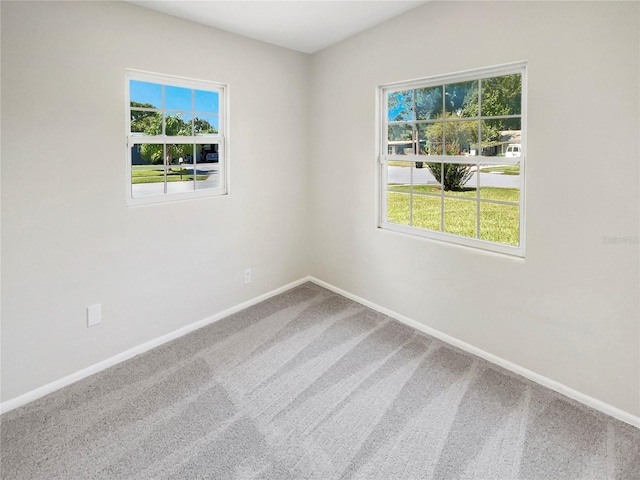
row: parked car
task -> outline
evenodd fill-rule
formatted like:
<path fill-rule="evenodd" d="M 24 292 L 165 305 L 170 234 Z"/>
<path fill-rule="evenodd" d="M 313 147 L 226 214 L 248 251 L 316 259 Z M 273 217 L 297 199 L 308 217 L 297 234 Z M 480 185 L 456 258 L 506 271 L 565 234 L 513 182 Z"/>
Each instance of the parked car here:
<path fill-rule="evenodd" d="M 519 144 L 509 144 L 506 151 L 505 156 L 506 157 L 520 157 L 521 155 L 521 145 Z"/>
<path fill-rule="evenodd" d="M 207 153 L 206 156 L 206 162 L 214 162 L 212 163 L 218 162 L 219 157 L 218 154 L 219 153 Z"/>

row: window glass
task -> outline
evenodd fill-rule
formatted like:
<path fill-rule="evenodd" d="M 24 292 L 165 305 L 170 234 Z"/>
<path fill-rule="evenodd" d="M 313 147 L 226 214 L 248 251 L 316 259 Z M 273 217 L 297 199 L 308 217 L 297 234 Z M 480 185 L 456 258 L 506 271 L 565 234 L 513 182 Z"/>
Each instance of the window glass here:
<path fill-rule="evenodd" d="M 520 75 L 514 74 L 497 77 L 489 78 L 482 81 L 482 116 L 521 115 L 521 91 L 522 87 Z"/>
<path fill-rule="evenodd" d="M 477 152 L 478 146 L 478 120 L 472 121 L 448 121 L 444 123 L 445 137 L 445 155 L 469 155 L 469 152 Z"/>
<path fill-rule="evenodd" d="M 442 87 L 419 88 L 415 90 L 415 102 L 416 116 L 417 120 L 430 120 L 440 118 L 442 115 L 443 106 L 442 95 Z"/>
<path fill-rule="evenodd" d="M 130 105 L 133 107 L 137 106 L 139 107 L 154 108 L 158 109 L 162 108 L 162 85 L 160 84 L 134 80 L 129 81 L 130 87 Z"/>
<path fill-rule="evenodd" d="M 194 93 L 195 99 L 194 112 L 211 113 L 219 113 L 219 94 L 216 92 L 205 91 L 199 90 L 195 90 Z"/>
<path fill-rule="evenodd" d="M 476 238 L 476 203 L 472 201 L 450 198 L 444 198 L 444 232 L 466 237 Z"/>
<path fill-rule="evenodd" d="M 480 230 L 479 235 L 481 239 L 493 242 L 516 246 L 519 244 L 519 206 L 515 205 L 495 204 L 497 203 L 480 202 Z"/>
<path fill-rule="evenodd" d="M 393 92 L 388 94 L 388 118 L 389 122 L 410 121 L 414 119 L 413 102 L 413 90 L 408 90 L 404 91 Z"/>
<path fill-rule="evenodd" d="M 192 94 L 193 90 L 186 88 L 184 88 L 167 85 L 165 88 L 165 110 L 169 110 L 192 111 Z"/>
<path fill-rule="evenodd" d="M 417 125 L 417 132 L 420 146 L 418 154 L 421 155 L 443 155 L 443 123 L 437 122 L 439 123 L 421 123 Z"/>
<path fill-rule="evenodd" d="M 219 118 L 217 115 L 197 114 L 194 120 L 194 135 L 211 135 L 219 133 Z"/>
<path fill-rule="evenodd" d="M 473 117 L 478 115 L 478 81 L 471 81 L 469 82 L 458 83 L 445 85 L 445 104 L 447 117 Z"/>
<path fill-rule="evenodd" d="M 226 193 L 223 110 L 225 85 L 146 73 L 129 71 L 127 75 L 129 97 L 127 101 L 129 121 L 127 126 L 128 140 L 127 156 L 128 160 L 129 204 L 154 203 L 161 201 L 199 197 L 206 194 L 217 195 Z"/>
<path fill-rule="evenodd" d="M 405 124 L 393 124 L 388 126 L 388 145 L 391 149 L 392 154 L 403 155 L 414 153 L 413 130 L 413 126 Z"/>
<path fill-rule="evenodd" d="M 162 124 L 162 116 L 159 112 L 145 111 L 132 108 L 131 107 L 130 122 L 131 133 L 142 135 L 153 135 L 151 132 L 156 131 L 161 132 Z"/>
<path fill-rule="evenodd" d="M 520 256 L 524 254 L 520 229 L 522 224 L 525 147 L 523 85 L 526 65 L 518 65 L 477 70 L 477 75 L 468 72 L 409 82 L 405 85 L 381 88 L 385 110 L 382 116 L 382 151 L 384 155 L 381 193 L 383 197 L 380 227 L 393 229 L 395 225 L 403 225 L 401 231 Z"/>
<path fill-rule="evenodd" d="M 165 113 L 164 123 L 165 135 L 170 136 L 192 136 L 193 134 L 192 115 L 181 113 Z M 158 132 L 159 135 L 162 132 Z"/>
<path fill-rule="evenodd" d="M 410 225 L 410 194 L 389 192 L 387 198 L 388 221 L 394 223 L 404 225 Z"/>
<path fill-rule="evenodd" d="M 434 230 L 440 230 L 441 222 L 441 205 L 442 199 L 439 197 L 419 195 L 413 195 L 413 206 L 412 225 L 419 228 Z"/>

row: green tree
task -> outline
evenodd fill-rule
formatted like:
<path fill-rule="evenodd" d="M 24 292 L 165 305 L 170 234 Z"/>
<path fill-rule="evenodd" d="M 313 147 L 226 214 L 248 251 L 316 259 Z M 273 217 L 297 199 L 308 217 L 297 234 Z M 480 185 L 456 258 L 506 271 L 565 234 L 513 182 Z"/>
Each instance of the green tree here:
<path fill-rule="evenodd" d="M 215 134 L 219 132 L 207 120 L 196 117 L 193 121 L 185 121 L 183 114 L 172 114 L 165 116 L 164 134 L 168 136 L 190 136 L 198 134 Z M 131 109 L 131 131 L 143 133 L 148 136 L 163 135 L 163 120 L 162 113 Z M 148 162 L 155 165 L 165 164 L 163 157 L 164 153 L 164 144 L 140 144 L 140 151 L 141 157 Z M 193 144 L 166 144 L 166 154 L 167 164 L 172 164 L 180 157 L 185 158 L 189 155 L 193 155 Z M 150 104 L 132 102 L 132 107 L 155 108 Z"/>
<path fill-rule="evenodd" d="M 482 84 L 482 116 L 489 116 L 512 115 L 521 113 L 521 74 L 512 74 L 499 77 L 495 77 L 484 80 Z"/>
<path fill-rule="evenodd" d="M 460 164 L 438 163 L 429 162 L 427 165 L 431 173 L 433 174 L 437 181 L 441 183 L 445 191 L 458 191 L 462 190 L 465 183 L 470 179 L 473 174 L 471 169 L 471 165 Z"/>
<path fill-rule="evenodd" d="M 207 120 L 196 117 L 194 120 L 194 134 L 217 134 L 218 132 L 216 128 L 210 124 Z"/>
<path fill-rule="evenodd" d="M 160 116 L 160 113 L 140 110 L 136 110 L 135 108 L 155 108 L 155 106 L 149 103 L 141 103 L 131 101 L 131 132 L 136 133 L 144 133 L 151 125 L 155 117 Z"/>
<path fill-rule="evenodd" d="M 449 84 L 445 86 L 445 103 L 446 113 L 448 117 L 456 116 L 457 117 L 473 117 L 477 116 L 478 110 L 478 81 L 465 82 L 454 84 Z"/>
<path fill-rule="evenodd" d="M 443 128 L 444 130 L 444 154 L 449 155 L 463 155 L 467 149 L 476 149 L 478 144 L 478 120 L 467 120 L 446 121 L 455 118 L 472 118 L 478 116 L 479 106 L 481 115 L 486 117 L 512 115 L 519 115 L 521 111 L 521 74 L 514 74 L 483 79 L 479 90 L 477 81 L 446 85 L 445 90 L 445 100 L 446 110 L 444 123 L 429 124 L 418 132 L 424 137 L 423 153 L 443 155 Z M 427 166 L 436 179 L 441 182 L 445 191 L 460 190 L 473 174 L 472 165 L 439 163 L 429 163 Z M 501 133 L 506 130 L 520 130 L 520 122 L 519 118 L 503 119 L 498 118 L 481 121 L 481 149 L 499 144 Z M 480 93 L 482 102 L 478 102 Z"/>
<path fill-rule="evenodd" d="M 409 121 L 413 119 L 413 114 L 412 110 L 413 104 L 413 90 L 408 90 L 406 91 L 402 91 L 389 93 L 387 98 L 388 104 L 388 121 Z"/>
<path fill-rule="evenodd" d="M 483 79 L 481 85 L 481 115 L 485 117 L 512 115 L 521 115 L 521 74 L 514 74 Z M 520 119 L 503 119 L 488 119 L 482 122 L 482 149 L 500 144 L 501 131 L 509 130 L 520 130 Z M 478 111 L 478 88 L 472 90 L 466 95 L 462 109 L 463 116 L 475 116 Z"/>
<path fill-rule="evenodd" d="M 165 134 L 168 136 L 192 136 L 192 131 L 191 122 L 185 122 L 181 113 L 165 116 Z M 163 144 L 141 144 L 140 149 L 141 157 L 153 164 L 159 165 L 164 163 L 163 158 Z M 174 160 L 180 157 L 185 158 L 187 154 L 192 154 L 193 146 L 188 144 L 166 144 L 166 152 L 167 164 L 172 164 Z M 159 113 L 155 113 L 148 126 L 144 131 L 145 135 L 162 135 L 162 115 Z"/>
<path fill-rule="evenodd" d="M 477 143 L 477 120 L 473 121 L 453 121 L 430 124 L 421 131 L 426 136 L 422 153 L 429 155 L 442 155 L 443 127 L 445 136 L 445 155 L 463 155 L 465 150 Z M 427 166 L 437 181 L 441 183 L 445 191 L 454 191 L 462 189 L 464 185 L 472 176 L 471 165 L 428 162 Z"/>
<path fill-rule="evenodd" d="M 477 120 L 448 121 L 428 124 L 418 127 L 418 133 L 420 137 L 421 153 L 425 155 L 443 155 L 443 128 L 444 130 L 445 155 L 460 155 L 465 153 L 464 151 L 474 147 L 477 143 L 478 134 L 477 129 L 478 124 Z"/>

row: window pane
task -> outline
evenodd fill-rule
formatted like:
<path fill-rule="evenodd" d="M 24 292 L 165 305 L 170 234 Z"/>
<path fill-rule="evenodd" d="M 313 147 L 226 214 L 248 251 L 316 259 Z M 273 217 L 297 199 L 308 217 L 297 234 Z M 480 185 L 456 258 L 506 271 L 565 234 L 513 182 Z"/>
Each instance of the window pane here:
<path fill-rule="evenodd" d="M 217 114 L 219 111 L 219 96 L 218 92 L 205 91 L 201 90 L 194 90 L 195 100 L 194 111 L 202 113 L 213 113 Z"/>
<path fill-rule="evenodd" d="M 185 159 L 188 155 L 192 155 L 193 149 L 193 144 L 166 144 L 166 165 L 170 167 L 179 166 L 185 163 Z"/>
<path fill-rule="evenodd" d="M 194 154 L 196 151 L 196 147 L 197 146 L 189 144 L 191 145 L 187 145 L 183 146 L 185 147 L 182 153 L 184 154 L 183 159 L 183 164 L 193 164 L 196 160 L 196 155 Z"/>
<path fill-rule="evenodd" d="M 476 238 L 476 202 L 459 199 L 444 198 L 444 231 L 450 233 L 473 238 Z"/>
<path fill-rule="evenodd" d="M 388 93 L 388 122 L 411 121 L 415 119 L 413 109 L 413 90 L 406 90 L 408 91 L 403 91 Z"/>
<path fill-rule="evenodd" d="M 404 191 L 408 192 L 410 190 L 411 182 L 411 174 L 412 162 L 398 161 L 389 161 L 387 167 L 387 186 L 389 190 Z"/>
<path fill-rule="evenodd" d="M 440 197 L 435 197 L 419 195 L 413 195 L 413 226 L 431 230 L 440 231 L 441 199 Z"/>
<path fill-rule="evenodd" d="M 165 88 L 165 110 L 169 110 L 192 111 L 192 90 L 185 88 L 166 85 Z"/>
<path fill-rule="evenodd" d="M 196 135 L 217 134 L 219 131 L 219 117 L 216 115 L 204 115 L 200 114 L 195 116 L 194 123 L 194 134 Z"/>
<path fill-rule="evenodd" d="M 451 234 L 459 237 L 452 242 L 477 247 L 493 244 L 495 250 L 505 252 L 503 245 L 518 245 L 521 195 L 520 190 L 524 173 L 523 129 L 525 120 L 522 116 L 523 77 L 524 67 L 514 65 L 510 67 L 478 70 L 478 77 L 472 78 L 468 71 L 445 80 L 435 77 L 382 87 L 387 107 L 386 120 L 381 123 L 387 137 L 387 169 L 382 191 L 388 225 L 406 225 L 395 229 L 399 231 L 413 230 L 427 236 L 430 231 L 436 239 Z M 513 254 L 522 255 L 521 249 L 513 249 Z"/>
<path fill-rule="evenodd" d="M 413 168 L 413 173 L 412 177 L 413 183 L 413 192 L 427 193 L 437 195 L 441 195 L 441 186 L 439 180 L 436 179 L 432 171 L 432 163 L 424 162 L 415 162 L 415 166 Z"/>
<path fill-rule="evenodd" d="M 141 107 L 162 109 L 162 85 L 158 84 L 134 80 L 130 80 L 129 84 L 130 96 L 130 105 L 133 107 Z"/>
<path fill-rule="evenodd" d="M 167 144 L 166 149 L 167 167 L 167 193 L 176 193 L 188 191 L 193 191 L 195 187 L 194 184 L 193 172 L 194 168 L 189 162 L 193 159 L 194 144 Z"/>
<path fill-rule="evenodd" d="M 442 132 L 443 132 L 442 123 L 431 123 L 427 124 L 417 124 L 417 134 L 420 147 L 419 152 L 420 155 L 442 155 L 442 139 L 443 141 Z"/>
<path fill-rule="evenodd" d="M 519 157 L 521 145 L 521 118 L 511 118 L 509 119 L 499 119 L 483 120 L 481 125 L 482 145 L 482 156 L 496 156 Z"/>
<path fill-rule="evenodd" d="M 401 124 L 403 125 L 388 125 L 388 140 L 389 154 L 396 155 L 400 155 L 413 154 L 413 129 L 412 125 Z"/>
<path fill-rule="evenodd" d="M 478 81 L 467 82 L 445 85 L 445 104 L 447 117 L 474 117 L 478 115 Z"/>
<path fill-rule="evenodd" d="M 498 77 L 490 78 L 482 80 L 482 116 L 517 115 L 521 114 L 521 74 L 514 74 Z"/>
<path fill-rule="evenodd" d="M 189 165 L 187 166 L 179 166 L 168 169 L 167 174 L 167 193 L 178 193 L 192 191 L 194 190 L 193 167 Z"/>
<path fill-rule="evenodd" d="M 193 134 L 192 127 L 192 115 L 179 113 L 179 114 L 171 113 L 173 114 L 165 114 L 165 134 L 169 136 L 190 136 Z"/>
<path fill-rule="evenodd" d="M 410 194 L 394 193 L 387 193 L 387 222 L 406 225 L 410 224 Z"/>
<path fill-rule="evenodd" d="M 221 187 L 221 182 L 220 165 L 216 163 L 217 164 L 198 164 L 196 170 L 196 189 L 218 188 Z"/>
<path fill-rule="evenodd" d="M 480 198 L 518 203 L 520 198 L 520 165 L 480 165 Z"/>
<path fill-rule="evenodd" d="M 136 144 L 131 147 L 131 162 L 132 166 L 141 165 L 163 165 L 163 160 L 164 144 Z"/>
<path fill-rule="evenodd" d="M 219 163 L 219 144 L 203 144 L 196 147 L 200 150 L 196 156 L 197 163 Z"/>
<path fill-rule="evenodd" d="M 476 164 L 449 164 L 445 163 L 442 167 L 443 188 L 445 196 L 450 196 L 461 197 L 477 199 L 477 182 L 478 180 Z M 436 164 L 437 167 L 442 164 Z"/>
<path fill-rule="evenodd" d="M 137 198 L 147 196 L 160 195 L 164 194 L 165 172 L 163 168 L 159 169 L 158 167 L 134 167 L 131 172 L 132 186 L 132 197 Z"/>
<path fill-rule="evenodd" d="M 476 164 L 459 164 L 449 163 L 429 162 L 425 164 L 433 177 L 442 187 L 445 195 L 450 195 L 470 197 L 476 197 L 475 189 L 477 185 Z"/>
<path fill-rule="evenodd" d="M 164 169 L 150 168 L 144 169 L 140 169 L 138 168 L 132 169 L 132 184 L 159 183 L 163 183 L 165 174 Z"/>
<path fill-rule="evenodd" d="M 428 120 L 442 117 L 443 102 L 442 99 L 442 86 L 435 87 L 425 88 L 415 90 L 415 107 L 417 120 Z"/>
<path fill-rule="evenodd" d="M 131 109 L 130 124 L 130 129 L 131 133 L 136 134 L 152 135 L 161 134 L 161 114 L 156 112 L 140 111 L 142 110 Z"/>
<path fill-rule="evenodd" d="M 478 120 L 471 121 L 455 121 L 445 122 L 445 155 L 464 155 L 469 156 L 473 152 L 477 152 L 478 148 L 477 137 L 478 139 Z"/>
<path fill-rule="evenodd" d="M 515 246 L 519 245 L 519 207 L 516 205 L 506 205 L 481 202 L 480 207 L 480 238 L 486 240 Z"/>

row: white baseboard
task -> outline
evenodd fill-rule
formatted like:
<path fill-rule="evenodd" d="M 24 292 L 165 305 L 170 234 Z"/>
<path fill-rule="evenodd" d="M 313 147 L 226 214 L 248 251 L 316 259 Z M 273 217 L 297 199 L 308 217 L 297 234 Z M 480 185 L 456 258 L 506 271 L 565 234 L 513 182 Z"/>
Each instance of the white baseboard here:
<path fill-rule="evenodd" d="M 189 333 L 290 289 L 309 281 L 386 315 L 404 324 L 497 365 L 592 408 L 640 429 L 640 417 L 639 417 L 575 390 L 561 383 L 527 369 L 425 325 L 405 316 L 350 293 L 335 286 L 311 276 L 308 276 L 232 307 L 216 314 L 139 345 L 105 360 L 7 401 L 0 403 L 0 413 L 4 413 L 24 405 L 73 383 Z"/>
<path fill-rule="evenodd" d="M 14 398 L 0 403 L 0 414 L 8 412 L 78 381 L 145 352 L 217 321 L 232 314 L 256 304 L 308 281 L 312 281 L 310 276 L 298 280 L 249 300 L 206 318 L 139 345 L 100 362 Z"/>
<path fill-rule="evenodd" d="M 499 357 L 451 336 L 416 321 L 412 319 L 343 290 L 333 285 L 313 277 L 307 279 L 318 285 L 370 308 L 388 316 L 404 324 L 438 339 L 446 343 L 477 356 L 563 395 L 640 429 L 640 417 L 634 415 L 604 402 L 575 390 L 563 384 Z"/>

